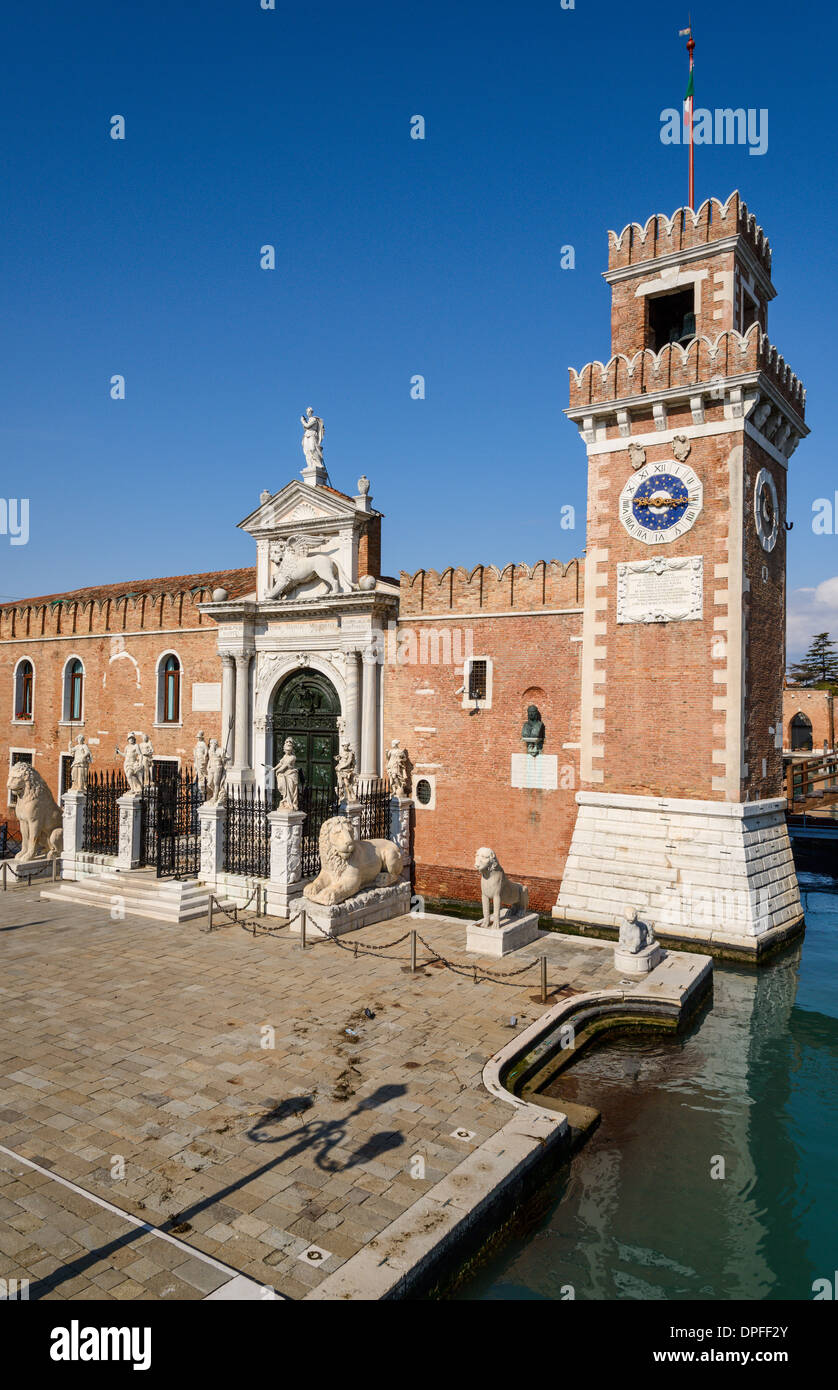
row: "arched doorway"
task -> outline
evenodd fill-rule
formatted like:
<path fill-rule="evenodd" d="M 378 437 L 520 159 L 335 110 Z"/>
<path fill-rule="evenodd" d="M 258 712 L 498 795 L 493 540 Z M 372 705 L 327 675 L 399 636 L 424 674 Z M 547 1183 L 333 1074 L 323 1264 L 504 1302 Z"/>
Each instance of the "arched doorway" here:
<path fill-rule="evenodd" d="M 790 727 L 791 733 L 791 751 L 811 751 L 813 747 L 813 732 L 811 720 L 803 712 L 797 712 L 792 718 Z"/>
<path fill-rule="evenodd" d="M 338 755 L 340 702 L 336 689 L 326 677 L 317 671 L 305 669 L 288 676 L 274 693 L 269 722 L 272 734 L 272 764 L 276 764 L 282 756 L 283 742 L 290 736 L 293 740 L 304 787 L 325 788 L 330 794 L 335 788 L 335 760 Z"/>

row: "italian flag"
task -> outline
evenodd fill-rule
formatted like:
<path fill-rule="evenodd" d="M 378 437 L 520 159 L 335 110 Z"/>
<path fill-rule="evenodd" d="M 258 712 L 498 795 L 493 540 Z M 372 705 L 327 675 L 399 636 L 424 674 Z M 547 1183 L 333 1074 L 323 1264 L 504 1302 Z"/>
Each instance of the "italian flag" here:
<path fill-rule="evenodd" d="M 694 95 L 694 74 L 691 66 L 689 73 L 689 77 L 684 100 L 684 112 L 685 116 L 693 110 L 691 105 Z"/>

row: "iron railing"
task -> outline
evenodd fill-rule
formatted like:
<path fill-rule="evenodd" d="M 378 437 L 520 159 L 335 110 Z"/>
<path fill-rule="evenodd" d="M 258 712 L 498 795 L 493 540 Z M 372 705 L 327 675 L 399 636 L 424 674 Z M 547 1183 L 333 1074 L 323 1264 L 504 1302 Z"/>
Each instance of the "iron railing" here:
<path fill-rule="evenodd" d="M 302 858 L 301 875 L 304 879 L 316 876 L 320 871 L 319 839 L 321 827 L 325 821 L 337 815 L 339 804 L 336 790 L 329 787 L 319 787 L 310 785 L 301 789 L 299 797 L 299 809 L 306 812 L 306 818 L 302 828 Z"/>
<path fill-rule="evenodd" d="M 89 775 L 86 794 L 82 850 L 116 856 L 119 846 L 119 809 L 117 802 L 128 790 L 127 782 L 122 772 L 112 770 L 99 772 L 91 771 Z"/>
<path fill-rule="evenodd" d="M 191 768 L 178 769 L 174 764 L 154 763 L 155 781 L 142 789 L 140 865 L 155 867 L 157 877 L 195 877 L 200 870 L 200 841 L 198 811 L 203 799 L 198 780 Z"/>
<path fill-rule="evenodd" d="M 357 798 L 362 807 L 360 826 L 360 839 L 391 839 L 390 785 L 388 778 L 375 778 L 359 783 Z"/>
<path fill-rule="evenodd" d="M 241 788 L 228 790 L 226 807 L 225 828 L 224 865 L 226 872 L 259 878 L 270 878 L 270 826 L 268 815 L 279 801 L 275 789 L 266 792 L 264 798 L 258 789 Z"/>

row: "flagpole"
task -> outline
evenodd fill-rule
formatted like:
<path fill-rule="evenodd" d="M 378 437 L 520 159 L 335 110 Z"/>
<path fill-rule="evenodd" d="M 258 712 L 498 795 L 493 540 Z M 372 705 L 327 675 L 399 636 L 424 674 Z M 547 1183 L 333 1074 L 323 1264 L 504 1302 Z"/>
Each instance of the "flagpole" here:
<path fill-rule="evenodd" d="M 685 120 L 688 124 L 689 130 L 689 144 L 688 205 L 694 212 L 695 204 L 694 173 L 694 151 L 693 128 L 694 100 L 693 75 L 695 42 L 693 38 L 690 23 L 689 27 L 680 34 L 688 36 L 687 48 L 689 57 L 689 76 L 685 109 Z"/>

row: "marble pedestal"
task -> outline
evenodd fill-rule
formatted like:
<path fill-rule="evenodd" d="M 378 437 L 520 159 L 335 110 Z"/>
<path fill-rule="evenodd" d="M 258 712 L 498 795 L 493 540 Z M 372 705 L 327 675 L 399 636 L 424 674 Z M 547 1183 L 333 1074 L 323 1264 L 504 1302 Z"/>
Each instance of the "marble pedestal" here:
<path fill-rule="evenodd" d="M 634 954 L 616 947 L 614 954 L 614 969 L 622 975 L 639 976 L 647 974 L 661 962 L 665 954 L 657 942 Z"/>
<path fill-rule="evenodd" d="M 497 929 L 492 926 L 485 927 L 476 922 L 469 922 L 467 928 L 466 951 L 472 953 L 494 957 L 502 957 L 536 941 L 543 933 L 538 929 L 538 913 L 528 913 L 505 922 L 501 915 L 501 926 Z"/>
<path fill-rule="evenodd" d="M 378 922 L 408 914 L 410 910 L 411 888 L 408 882 L 403 881 L 388 887 L 371 888 L 355 895 L 342 904 L 326 905 L 315 903 L 300 895 L 290 903 L 290 932 L 298 935 L 301 931 L 300 914 L 305 908 L 307 937 L 336 936 Z"/>

